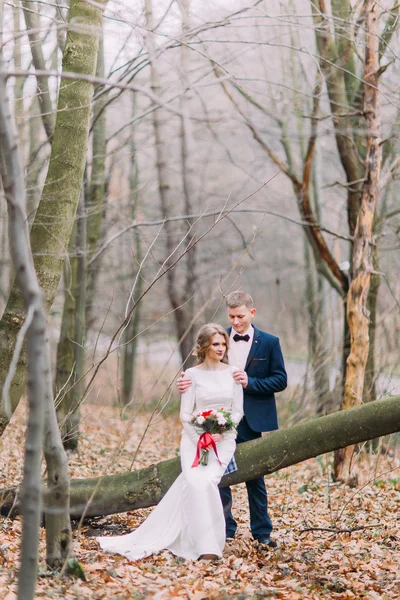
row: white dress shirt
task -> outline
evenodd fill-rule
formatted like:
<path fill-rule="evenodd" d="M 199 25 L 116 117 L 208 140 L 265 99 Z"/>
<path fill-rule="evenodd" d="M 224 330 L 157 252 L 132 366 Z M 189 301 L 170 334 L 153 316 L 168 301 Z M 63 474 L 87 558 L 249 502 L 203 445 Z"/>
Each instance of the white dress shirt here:
<path fill-rule="evenodd" d="M 244 371 L 246 364 L 247 360 L 253 340 L 254 334 L 254 329 L 251 325 L 245 333 L 237 335 L 249 335 L 249 340 L 246 342 L 242 340 L 236 342 L 233 340 L 233 336 L 238 333 L 232 326 L 230 336 L 228 356 L 229 365 L 235 366 Z"/>

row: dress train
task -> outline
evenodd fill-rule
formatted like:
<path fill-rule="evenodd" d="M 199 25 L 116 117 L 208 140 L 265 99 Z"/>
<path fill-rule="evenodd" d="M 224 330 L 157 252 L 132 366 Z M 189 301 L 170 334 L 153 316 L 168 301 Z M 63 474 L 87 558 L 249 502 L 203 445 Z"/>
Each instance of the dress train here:
<path fill-rule="evenodd" d="M 182 472 L 160 502 L 141 525 L 131 533 L 122 536 L 102 537 L 96 538 L 103 550 L 120 554 L 132 560 L 137 560 L 166 549 L 170 550 L 174 555 L 191 560 L 197 560 L 201 554 L 215 554 L 221 557 L 225 542 L 225 522 L 218 484 L 235 450 L 235 432 L 228 432 L 217 446 L 221 466 L 212 450 L 210 453 L 208 465 L 191 466 L 195 457 L 196 447 L 184 432 L 181 441 L 181 452 Z"/>

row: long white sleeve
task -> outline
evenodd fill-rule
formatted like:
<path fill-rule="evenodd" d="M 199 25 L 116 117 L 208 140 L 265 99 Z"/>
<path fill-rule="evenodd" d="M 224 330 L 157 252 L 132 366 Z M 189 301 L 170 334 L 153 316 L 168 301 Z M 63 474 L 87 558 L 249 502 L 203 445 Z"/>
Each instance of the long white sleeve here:
<path fill-rule="evenodd" d="M 191 379 L 192 383 L 188 390 L 182 394 L 181 398 L 180 413 L 180 418 L 183 428 L 185 432 L 193 442 L 197 445 L 198 439 L 200 434 L 197 433 L 194 425 L 190 422 L 193 416 L 195 408 L 195 384 L 193 378 L 189 372 L 185 372 L 185 376 Z"/>
<path fill-rule="evenodd" d="M 232 420 L 238 425 L 241 420 L 244 414 L 243 403 L 243 388 L 241 384 L 234 382 L 234 393 L 232 405 L 231 416 Z M 238 369 L 234 368 L 233 372 Z"/>

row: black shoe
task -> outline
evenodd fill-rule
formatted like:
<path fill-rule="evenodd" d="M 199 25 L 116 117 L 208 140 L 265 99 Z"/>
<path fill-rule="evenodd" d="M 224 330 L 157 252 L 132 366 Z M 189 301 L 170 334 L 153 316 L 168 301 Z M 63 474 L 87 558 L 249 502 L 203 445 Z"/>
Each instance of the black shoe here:
<path fill-rule="evenodd" d="M 267 546 L 274 549 L 278 547 L 278 545 L 276 541 L 271 539 L 270 537 L 263 537 L 256 540 L 258 543 L 259 544 L 266 546 Z"/>

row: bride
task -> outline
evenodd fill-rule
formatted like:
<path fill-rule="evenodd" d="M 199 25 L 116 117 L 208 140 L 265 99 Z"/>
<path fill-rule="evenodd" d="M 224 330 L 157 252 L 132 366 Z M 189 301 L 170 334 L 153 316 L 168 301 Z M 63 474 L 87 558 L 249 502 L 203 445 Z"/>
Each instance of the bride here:
<path fill-rule="evenodd" d="M 236 433 L 234 429 L 221 434 L 212 434 L 217 448 L 218 459 L 210 444 L 206 449 L 209 453 L 208 465 L 192 466 L 196 453 L 198 439 L 202 432 L 197 430 L 190 421 L 198 411 L 222 408 L 230 413 L 232 421 L 238 424 L 243 415 L 243 387 L 235 382 L 232 375 L 236 368 L 227 365 L 228 336 L 224 328 L 213 323 L 202 326 L 197 336 L 195 353 L 199 364 L 187 370 L 186 375 L 192 380 L 192 385 L 181 397 L 180 419 L 183 427 L 180 450 L 182 472 L 166 494 L 139 528 L 126 535 L 114 537 L 101 537 L 97 538 L 103 550 L 118 553 L 132 560 L 136 560 L 165 549 L 188 560 L 221 558 L 225 542 L 225 520 L 218 485 L 235 450 Z"/>

